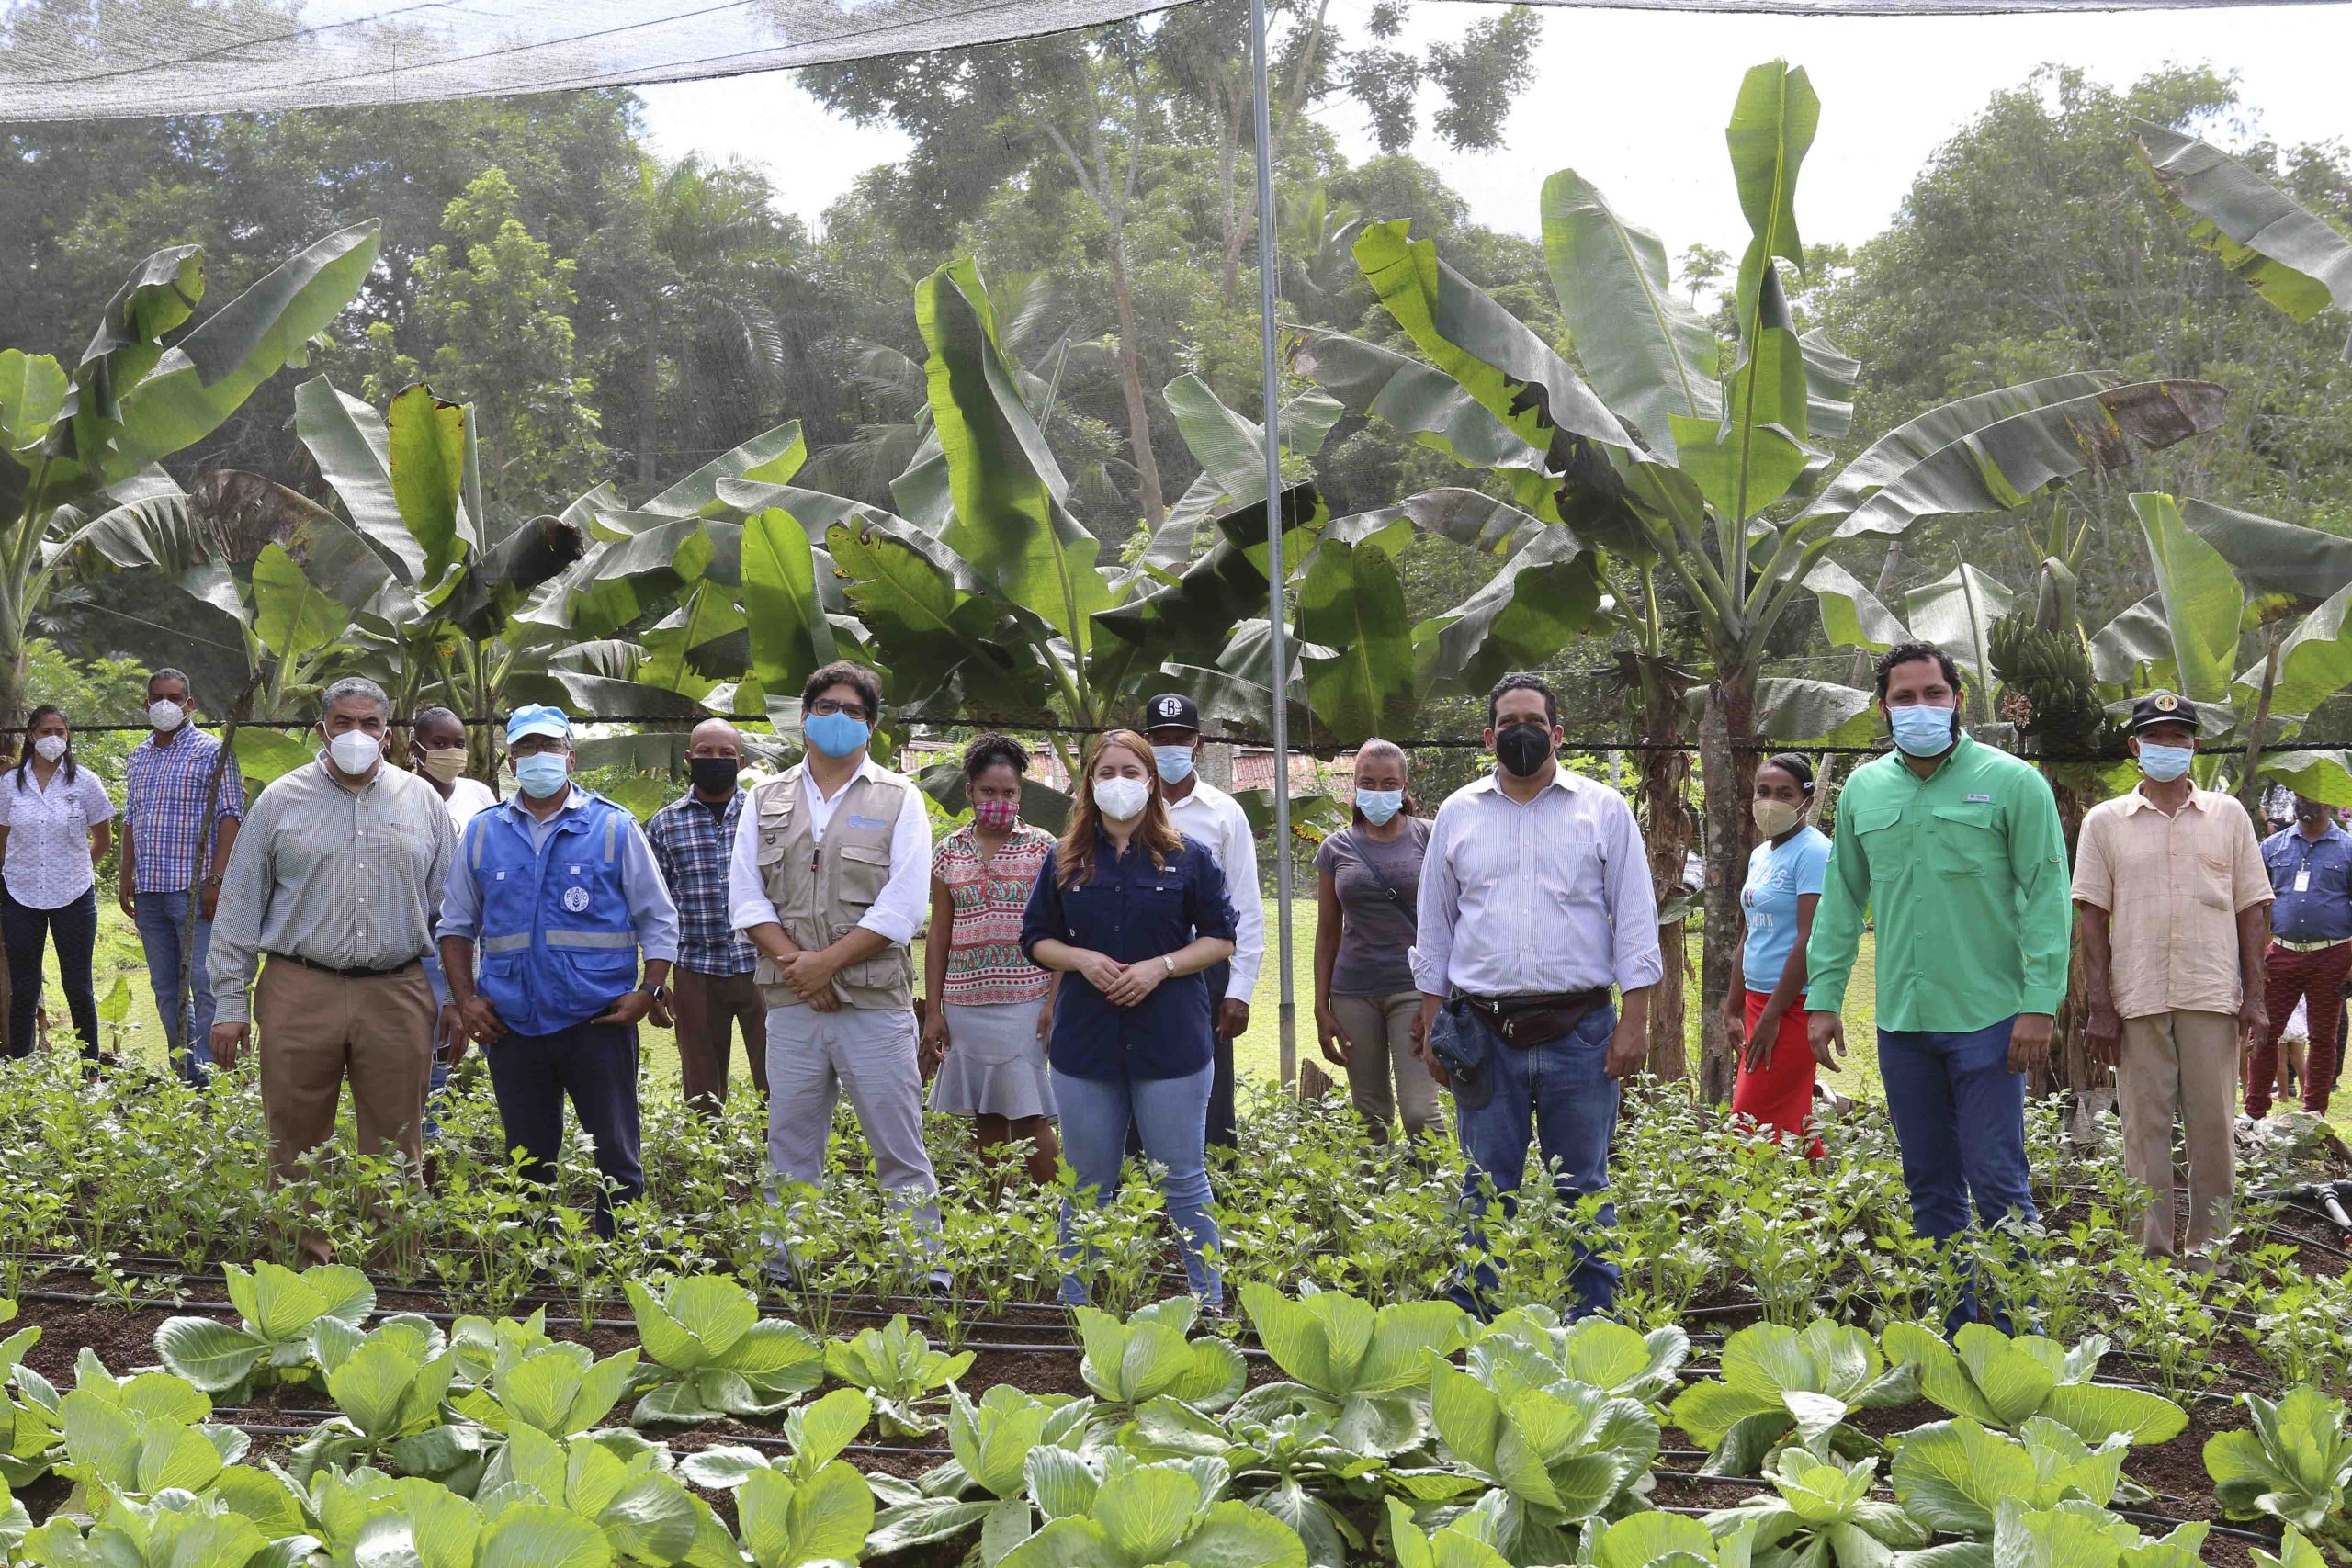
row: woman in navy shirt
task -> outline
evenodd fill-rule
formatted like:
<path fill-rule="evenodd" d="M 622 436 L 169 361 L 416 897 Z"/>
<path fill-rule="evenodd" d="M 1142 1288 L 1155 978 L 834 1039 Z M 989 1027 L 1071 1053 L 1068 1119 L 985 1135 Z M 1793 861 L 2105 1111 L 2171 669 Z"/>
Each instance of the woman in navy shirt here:
<path fill-rule="evenodd" d="M 1210 1305 L 1222 1304 L 1222 1280 L 1204 1255 L 1218 1245 L 1205 1169 L 1205 1118 L 1213 1070 L 1211 1003 L 1202 972 L 1226 960 L 1233 951 L 1234 921 L 1219 867 L 1204 847 L 1176 831 L 1169 822 L 1150 746 L 1134 732 L 1114 729 L 1097 742 L 1056 856 L 1041 872 L 1026 908 L 1021 941 L 1035 964 L 1070 976 L 1059 989 L 1047 1051 L 1065 1156 L 1099 1206 L 1115 1193 L 1131 1120 L 1150 1160 L 1163 1167 L 1162 1198 L 1180 1235 L 1186 1271 L 1194 1295 Z M 1065 1263 L 1075 1258 L 1072 1206 L 1066 1201 L 1061 1224 Z M 1066 1274 L 1062 1296 L 1072 1304 L 1086 1300 L 1084 1281 Z"/>

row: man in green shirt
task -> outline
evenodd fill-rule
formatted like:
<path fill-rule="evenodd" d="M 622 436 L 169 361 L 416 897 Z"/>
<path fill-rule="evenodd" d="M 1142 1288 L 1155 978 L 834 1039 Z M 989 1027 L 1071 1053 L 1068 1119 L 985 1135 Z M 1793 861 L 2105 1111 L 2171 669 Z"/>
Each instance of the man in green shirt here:
<path fill-rule="evenodd" d="M 1809 1029 L 1816 1054 L 1843 1049 L 1842 1007 L 1867 910 L 1875 923 L 1879 1061 L 1918 1234 L 1939 1242 L 1967 1232 L 1973 1198 L 1977 1223 L 1989 1231 L 2006 1219 L 2034 1221 L 2022 1127 L 2026 1075 L 2047 1065 L 2053 1016 L 2065 992 L 2072 911 L 2063 832 L 2050 789 L 2032 766 L 1960 732 L 1962 681 L 1954 661 L 1935 645 L 1915 641 L 1892 648 L 1877 663 L 1876 694 L 1897 750 L 1856 770 L 1838 798 L 1833 850 L 1807 949 Z M 1976 1318 L 1973 1270 L 1965 1268 L 1947 1330 Z M 1988 1319 L 2006 1333 L 2009 1317 L 1996 1303 Z"/>

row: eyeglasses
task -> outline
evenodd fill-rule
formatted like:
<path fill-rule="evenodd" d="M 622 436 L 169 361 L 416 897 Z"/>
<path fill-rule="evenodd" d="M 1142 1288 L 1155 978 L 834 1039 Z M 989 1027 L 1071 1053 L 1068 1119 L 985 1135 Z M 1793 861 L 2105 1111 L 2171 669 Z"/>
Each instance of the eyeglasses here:
<path fill-rule="evenodd" d="M 842 703 L 828 698 L 820 698 L 808 704 L 806 712 L 810 716 L 820 716 L 839 714 L 861 722 L 867 720 L 868 713 L 865 706 L 856 703 Z"/>

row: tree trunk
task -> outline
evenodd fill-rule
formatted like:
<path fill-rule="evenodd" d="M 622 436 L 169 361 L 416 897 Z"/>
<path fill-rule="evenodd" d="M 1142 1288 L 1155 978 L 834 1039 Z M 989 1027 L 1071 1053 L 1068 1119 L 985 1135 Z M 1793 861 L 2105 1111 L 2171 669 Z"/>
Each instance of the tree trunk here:
<path fill-rule="evenodd" d="M 1731 990 L 1736 955 L 1740 893 L 1752 837 L 1751 798 L 1760 757 L 1753 750 L 1735 749 L 1734 741 L 1751 739 L 1755 729 L 1756 671 L 1745 666 L 1710 685 L 1699 729 L 1705 824 L 1705 874 L 1701 1013 L 1702 1054 L 1699 1090 L 1702 1103 L 1728 1103 L 1736 1074 L 1737 1050 L 1722 1023 L 1724 1002 Z"/>
<path fill-rule="evenodd" d="M 1684 797 L 1690 773 L 1689 753 L 1668 748 L 1682 739 L 1684 728 L 1679 688 L 1666 660 L 1645 656 L 1640 660 L 1645 738 L 1657 748 L 1642 752 L 1642 793 L 1647 832 L 1648 860 L 1656 896 L 1661 907 L 1679 895 L 1689 840 Z M 1662 1079 L 1681 1079 L 1688 1074 L 1685 1032 L 1685 920 L 1679 919 L 1658 929 L 1664 975 L 1653 993 L 1649 1015 L 1648 1070 Z"/>
<path fill-rule="evenodd" d="M 658 444 L 660 366 L 657 339 L 647 322 L 644 350 L 642 401 L 638 443 L 638 480 L 650 497 L 657 477 L 656 448 Z"/>
<path fill-rule="evenodd" d="M 0 731 L 16 731 L 24 724 L 25 649 L 20 622 L 11 614 L 0 617 Z M 0 952 L 0 1046 L 12 1050 L 16 1043 L 7 1039 L 12 982 L 5 953 Z"/>
<path fill-rule="evenodd" d="M 1248 97 L 1227 91 L 1218 148 L 1219 202 L 1223 249 L 1221 299 L 1229 306 L 1238 298 L 1239 260 L 1243 243 L 1243 223 L 1237 206 L 1238 164 L 1243 117 L 1250 105 Z"/>
<path fill-rule="evenodd" d="M 2077 1095 L 2110 1088 L 2106 1068 L 2091 1062 L 2087 1049 L 2088 997 L 2079 919 L 2072 923 L 2067 989 L 2054 1021 L 2050 1069 L 2041 1077 L 2047 1081 L 2029 1083 L 2030 1091 L 2039 1096 L 2060 1089 Z M 2065 842 L 2067 866 L 2075 864 L 2081 825 L 2093 801 L 2089 791 L 2057 775 L 2064 772 L 2063 764 L 2050 778 Z"/>
<path fill-rule="evenodd" d="M 1138 483 L 1138 499 L 1146 530 L 1156 530 L 1164 520 L 1165 506 L 1149 431 L 1149 416 L 1136 345 L 1137 333 L 1123 234 L 1114 234 L 1111 247 L 1114 288 L 1120 324 L 1119 367 Z"/>

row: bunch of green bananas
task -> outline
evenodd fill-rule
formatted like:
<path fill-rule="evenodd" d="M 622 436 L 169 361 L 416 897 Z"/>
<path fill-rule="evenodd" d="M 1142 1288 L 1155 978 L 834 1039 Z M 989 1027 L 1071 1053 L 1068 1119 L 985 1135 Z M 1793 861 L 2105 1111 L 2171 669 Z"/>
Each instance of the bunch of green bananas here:
<path fill-rule="evenodd" d="M 1986 643 L 1994 671 L 2008 698 L 2021 698 L 2026 710 L 2018 721 L 2030 750 L 2064 756 L 2087 756 L 2114 743 L 2117 739 L 2098 696 L 2088 650 L 2079 635 L 2037 624 L 2030 610 L 2008 614 L 1993 624 Z M 2005 711 L 2015 705 L 2004 701 Z"/>

